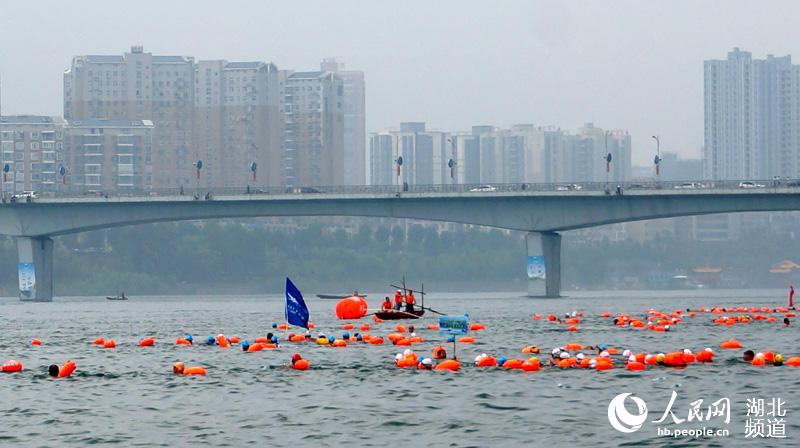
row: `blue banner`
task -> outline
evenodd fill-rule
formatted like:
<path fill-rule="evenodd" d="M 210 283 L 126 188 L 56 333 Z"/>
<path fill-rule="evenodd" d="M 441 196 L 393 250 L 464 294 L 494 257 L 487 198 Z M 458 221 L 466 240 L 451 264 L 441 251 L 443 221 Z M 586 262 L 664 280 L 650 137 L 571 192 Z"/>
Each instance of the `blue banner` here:
<path fill-rule="evenodd" d="M 545 261 L 544 256 L 527 256 L 527 274 L 528 278 L 533 279 L 545 279 L 546 277 Z"/>
<path fill-rule="evenodd" d="M 440 316 L 439 323 L 439 329 L 441 334 L 463 335 L 468 333 L 469 329 L 469 316 L 465 314 L 460 316 L 445 316 L 447 315 Z"/>
<path fill-rule="evenodd" d="M 285 309 L 286 319 L 289 324 L 301 327 L 308 329 L 309 311 L 305 303 L 302 295 L 298 288 L 297 288 L 287 276 L 286 280 L 285 295 L 286 302 Z"/>

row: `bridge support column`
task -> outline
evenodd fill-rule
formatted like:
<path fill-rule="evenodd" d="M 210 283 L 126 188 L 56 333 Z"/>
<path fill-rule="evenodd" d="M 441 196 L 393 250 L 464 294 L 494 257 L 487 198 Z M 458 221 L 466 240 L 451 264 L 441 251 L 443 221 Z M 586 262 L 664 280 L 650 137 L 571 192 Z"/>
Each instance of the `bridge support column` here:
<path fill-rule="evenodd" d="M 17 238 L 18 260 L 19 298 L 23 301 L 52 301 L 53 295 L 53 240 L 48 237 L 22 237 Z"/>
<path fill-rule="evenodd" d="M 526 236 L 527 258 L 528 296 L 560 297 L 561 279 L 561 235 L 555 232 L 528 232 Z"/>

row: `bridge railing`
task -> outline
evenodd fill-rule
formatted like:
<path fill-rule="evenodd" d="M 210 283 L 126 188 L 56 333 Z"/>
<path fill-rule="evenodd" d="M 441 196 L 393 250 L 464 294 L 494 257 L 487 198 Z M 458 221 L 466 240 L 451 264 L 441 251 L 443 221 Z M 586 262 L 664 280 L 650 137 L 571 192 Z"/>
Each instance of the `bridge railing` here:
<path fill-rule="evenodd" d="M 321 186 L 288 187 L 264 186 L 255 186 L 212 188 L 200 186 L 188 186 L 180 188 L 140 189 L 107 191 L 72 187 L 65 187 L 55 192 L 37 192 L 35 197 L 74 198 L 99 198 L 114 199 L 174 196 L 183 196 L 200 200 L 211 199 L 216 196 L 248 196 L 253 197 L 328 194 L 386 194 L 421 193 L 459 193 L 478 194 L 496 192 L 535 193 L 552 192 L 568 192 L 577 193 L 584 192 L 614 195 L 634 191 L 710 192 L 715 191 L 768 192 L 784 188 L 797 189 L 800 193 L 800 180 L 726 180 L 722 181 L 681 181 L 617 182 L 509 183 L 417 185 Z M 2 194 L 4 201 L 20 202 L 28 199 L 25 193 L 6 193 Z"/>

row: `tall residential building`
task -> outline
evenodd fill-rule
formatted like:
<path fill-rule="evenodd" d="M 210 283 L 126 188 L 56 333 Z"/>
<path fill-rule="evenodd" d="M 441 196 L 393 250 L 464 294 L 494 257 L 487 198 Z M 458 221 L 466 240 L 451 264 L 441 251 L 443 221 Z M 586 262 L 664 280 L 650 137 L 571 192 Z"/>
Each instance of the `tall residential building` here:
<path fill-rule="evenodd" d="M 344 86 L 341 78 L 337 73 L 326 71 L 314 72 L 284 72 L 281 77 L 283 84 L 283 109 L 285 117 L 283 168 L 284 184 L 288 186 L 324 186 L 345 184 L 344 167 Z"/>
<path fill-rule="evenodd" d="M 366 181 L 366 166 L 365 162 L 366 152 L 365 97 L 365 83 L 363 71 L 345 70 L 345 66 L 334 59 L 324 59 L 321 64 L 321 70 L 335 72 L 341 77 L 343 84 L 343 117 L 344 123 L 343 138 L 344 152 L 343 156 L 344 184 L 349 185 L 364 185 Z"/>
<path fill-rule="evenodd" d="M 195 101 L 195 66 L 193 58 L 182 56 L 160 56 L 144 52 L 142 46 L 133 46 L 131 51 L 122 55 L 90 55 L 73 57 L 71 67 L 64 72 L 64 118 L 78 126 L 82 120 L 95 119 L 126 120 L 151 120 L 154 124 L 154 130 L 152 151 L 153 188 L 175 187 L 194 184 L 192 144 L 192 123 Z"/>
<path fill-rule="evenodd" d="M 455 183 L 455 171 L 449 161 L 454 160 L 452 140 L 448 133 L 440 131 L 428 131 L 422 122 L 401 123 L 400 131 L 388 131 L 372 134 L 370 141 L 370 175 L 373 185 L 430 185 Z M 397 164 L 402 157 L 402 166 Z"/>
<path fill-rule="evenodd" d="M 544 181 L 549 183 L 576 182 L 622 182 L 631 179 L 631 137 L 627 132 L 620 130 L 608 131 L 595 127 L 592 123 L 588 123 L 575 134 L 569 134 L 556 129 L 541 129 L 544 163 Z M 612 158 L 609 165 L 606 160 L 606 154 L 611 154 Z"/>
<path fill-rule="evenodd" d="M 792 64 L 790 56 L 778 57 L 768 55 L 766 59 L 753 59 L 751 53 L 734 48 L 728 55 L 726 60 L 706 60 L 704 64 L 704 106 L 705 110 L 704 175 L 707 179 L 717 180 L 734 179 L 767 179 L 774 176 L 791 177 L 800 177 L 800 88 L 800 66 Z"/>
<path fill-rule="evenodd" d="M 192 159 L 203 161 L 200 179 L 194 179 L 201 185 L 215 187 L 240 187 L 246 184 L 257 186 L 276 186 L 282 184 L 282 131 L 283 119 L 280 110 L 280 94 L 278 69 L 274 64 L 263 62 L 232 62 L 217 60 L 213 61 L 199 61 L 196 66 L 195 80 Z M 255 177 L 250 169 L 255 161 Z"/>
<path fill-rule="evenodd" d="M 64 146 L 64 163 L 67 168 L 66 179 L 70 191 L 122 192 L 147 190 L 152 188 L 153 177 L 152 154 L 153 123 L 148 120 L 100 119 L 87 119 L 70 123 L 65 127 Z"/>
<path fill-rule="evenodd" d="M 54 192 L 60 188 L 59 168 L 63 163 L 64 120 L 59 117 L 24 115 L 14 115 L 12 116 L 0 116 L 0 149 L 2 153 L 2 164 L 0 168 L 3 177 L 2 194 L 7 195 L 25 191 Z"/>

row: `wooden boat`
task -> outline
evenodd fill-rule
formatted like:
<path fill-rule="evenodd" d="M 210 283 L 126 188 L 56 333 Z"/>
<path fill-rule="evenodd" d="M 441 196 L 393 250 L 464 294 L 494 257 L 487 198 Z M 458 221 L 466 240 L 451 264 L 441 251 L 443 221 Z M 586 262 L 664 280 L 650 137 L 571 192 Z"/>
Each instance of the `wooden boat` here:
<path fill-rule="evenodd" d="M 425 309 L 413 310 L 415 311 L 409 312 L 402 310 L 394 310 L 380 311 L 375 313 L 375 316 L 382 320 L 390 320 L 413 319 L 418 319 L 425 314 Z"/>
<path fill-rule="evenodd" d="M 339 300 L 349 297 L 353 296 L 351 295 L 345 295 L 325 294 L 317 294 L 318 299 Z M 368 296 L 365 294 L 359 294 L 360 297 L 365 298 Z"/>
<path fill-rule="evenodd" d="M 106 299 L 109 300 L 117 301 L 128 300 L 128 297 L 123 295 L 124 296 L 116 296 L 112 297 L 110 296 L 106 296 Z"/>

